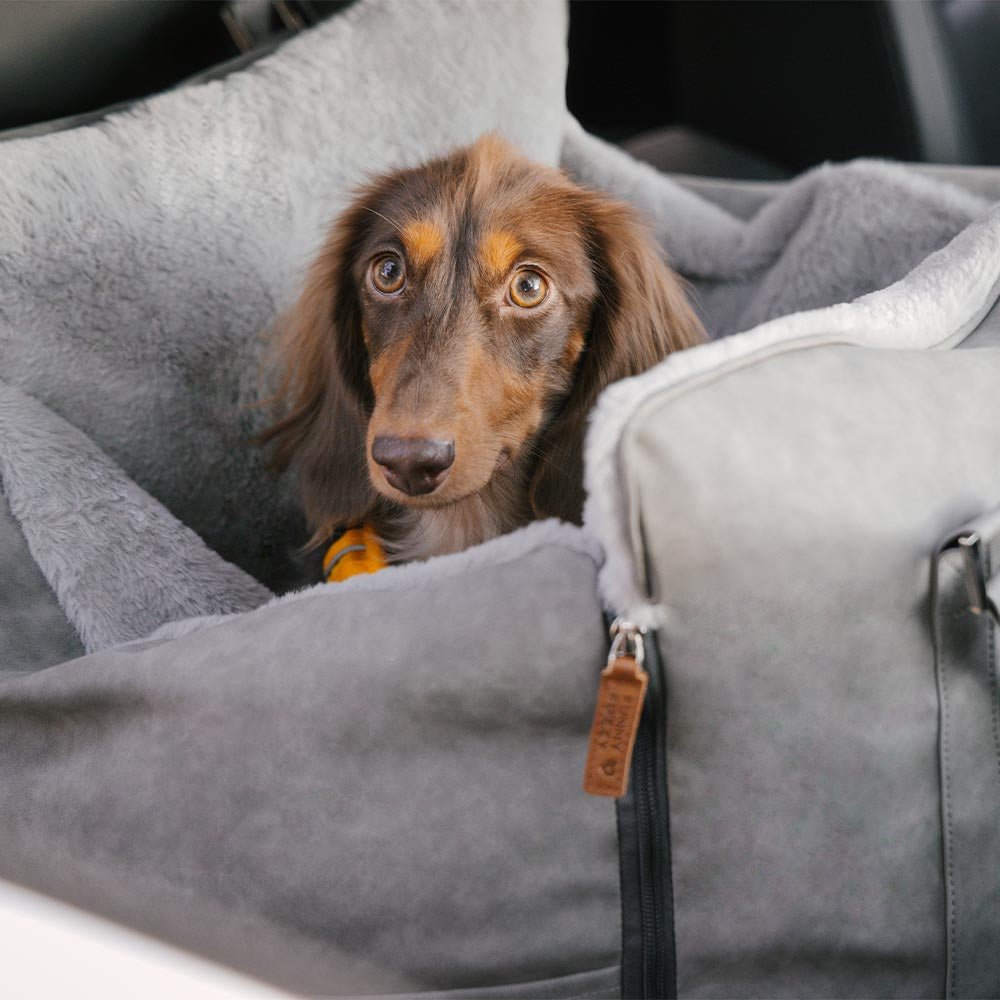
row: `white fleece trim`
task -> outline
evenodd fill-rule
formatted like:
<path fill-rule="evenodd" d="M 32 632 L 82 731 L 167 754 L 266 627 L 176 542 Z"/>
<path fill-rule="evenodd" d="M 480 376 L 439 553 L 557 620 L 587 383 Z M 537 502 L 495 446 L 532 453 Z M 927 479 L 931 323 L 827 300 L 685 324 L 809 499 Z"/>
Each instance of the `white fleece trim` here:
<path fill-rule="evenodd" d="M 779 318 L 737 335 L 672 356 L 647 372 L 611 385 L 601 396 L 591 418 L 586 444 L 584 524 L 602 544 L 606 557 L 598 581 L 606 607 L 653 628 L 669 619 L 670 610 L 650 603 L 631 551 L 629 502 L 619 462 L 619 447 L 629 424 L 643 405 L 655 396 L 691 386 L 697 378 L 715 378 L 757 356 L 838 342 L 876 349 L 925 350 L 951 346 L 974 329 L 1000 296 L 1000 208 L 999 204 L 895 284 L 847 303 Z M 917 177 L 913 182 L 934 183 Z"/>

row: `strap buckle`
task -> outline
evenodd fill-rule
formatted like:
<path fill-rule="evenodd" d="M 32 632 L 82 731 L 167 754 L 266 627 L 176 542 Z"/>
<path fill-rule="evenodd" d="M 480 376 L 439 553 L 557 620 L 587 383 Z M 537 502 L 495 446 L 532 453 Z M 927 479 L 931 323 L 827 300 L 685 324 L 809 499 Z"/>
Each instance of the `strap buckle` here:
<path fill-rule="evenodd" d="M 647 630 L 643 627 L 621 618 L 616 618 L 609 629 L 612 642 L 608 657 L 609 667 L 618 658 L 631 656 L 641 669 L 644 662 L 644 636 Z"/>
<path fill-rule="evenodd" d="M 1000 616 L 988 597 L 987 590 L 987 582 L 982 538 L 978 532 L 972 531 L 958 537 L 956 541 L 957 546 L 962 555 L 964 566 L 964 575 L 970 611 L 975 615 L 990 614 L 1000 626 Z"/>

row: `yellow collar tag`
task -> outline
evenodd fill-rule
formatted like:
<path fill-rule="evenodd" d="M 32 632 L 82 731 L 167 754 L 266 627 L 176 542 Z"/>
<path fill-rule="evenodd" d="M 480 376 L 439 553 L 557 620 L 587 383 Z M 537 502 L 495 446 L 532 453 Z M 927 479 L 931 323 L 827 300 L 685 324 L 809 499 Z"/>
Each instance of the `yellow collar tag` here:
<path fill-rule="evenodd" d="M 323 577 L 328 582 L 341 582 L 352 576 L 373 573 L 386 567 L 387 563 L 381 546 L 370 523 L 349 528 L 328 548 L 323 561 Z"/>

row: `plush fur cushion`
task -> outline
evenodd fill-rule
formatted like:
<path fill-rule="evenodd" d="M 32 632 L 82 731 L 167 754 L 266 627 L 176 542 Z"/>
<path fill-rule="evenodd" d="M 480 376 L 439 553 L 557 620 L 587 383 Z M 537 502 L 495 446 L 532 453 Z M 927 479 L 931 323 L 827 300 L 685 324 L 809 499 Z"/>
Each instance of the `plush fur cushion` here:
<path fill-rule="evenodd" d="M 290 42 L 274 54 L 222 80 L 175 90 L 81 129 L 0 143 L 0 366 L 3 376 L 91 436 L 125 471 L 219 552 L 271 584 L 281 584 L 282 563 L 296 531 L 284 485 L 270 481 L 249 439 L 266 420 L 256 403 L 261 335 L 294 295 L 302 269 L 349 192 L 370 171 L 421 160 L 496 127 L 532 157 L 554 164 L 563 130 L 566 14 L 562 3 L 410 3 L 364 0 L 330 21 Z"/>
<path fill-rule="evenodd" d="M 233 613 L 253 609 L 272 596 L 266 588 L 236 566 L 225 561 L 136 484 L 85 436 L 34 399 L 0 381 L 0 563 L 5 579 L 0 584 L 0 671 L 34 669 L 144 636 L 165 623 L 197 615 Z"/>

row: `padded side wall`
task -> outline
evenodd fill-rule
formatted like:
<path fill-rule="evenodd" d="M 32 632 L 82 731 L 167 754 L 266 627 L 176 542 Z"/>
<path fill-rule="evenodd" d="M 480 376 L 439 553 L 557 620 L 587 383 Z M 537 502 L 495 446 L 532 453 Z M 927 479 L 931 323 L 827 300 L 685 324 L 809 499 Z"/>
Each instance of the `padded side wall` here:
<path fill-rule="evenodd" d="M 581 995 L 607 990 L 607 971 L 620 957 L 620 907 L 614 805 L 582 792 L 583 763 L 606 639 L 591 557 L 562 546 L 541 544 L 520 555 L 515 536 L 492 543 L 495 559 L 472 566 L 460 556 L 439 559 L 433 573 L 388 569 L 370 579 L 405 582 L 380 590 L 347 583 L 321 587 L 169 642 L 135 642 L 0 685 L 0 873 L 310 995 L 388 993 L 403 989 L 492 988 L 535 981 L 531 996 L 566 996 L 565 983 L 540 981 L 606 970 L 577 983 Z M 456 559 L 464 572 L 443 572 Z"/>
<path fill-rule="evenodd" d="M 679 996 L 941 996 L 945 986 L 944 913 L 937 734 L 938 706 L 929 618 L 929 559 L 941 537 L 1000 501 L 1000 351 L 899 352 L 823 347 L 794 351 L 731 372 L 681 394 L 664 393 L 644 404 L 629 425 L 622 458 L 641 521 L 656 598 L 673 610 L 660 637 L 668 677 L 668 752 Z"/>

